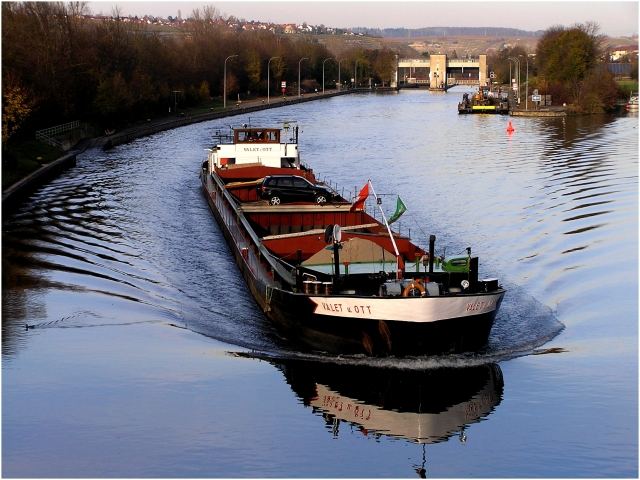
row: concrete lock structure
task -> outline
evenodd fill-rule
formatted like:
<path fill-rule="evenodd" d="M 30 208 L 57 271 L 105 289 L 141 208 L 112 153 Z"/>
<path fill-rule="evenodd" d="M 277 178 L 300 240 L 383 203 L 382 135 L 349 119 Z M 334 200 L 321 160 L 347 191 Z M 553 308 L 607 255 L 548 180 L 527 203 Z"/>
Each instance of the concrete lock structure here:
<path fill-rule="evenodd" d="M 477 58 L 449 59 L 446 54 L 433 54 L 428 58 L 406 59 L 398 59 L 394 79 L 391 86 L 396 88 L 405 86 L 423 86 L 433 90 L 445 90 L 456 85 L 468 85 L 487 86 L 489 79 L 487 64 L 487 54 L 481 54 Z"/>

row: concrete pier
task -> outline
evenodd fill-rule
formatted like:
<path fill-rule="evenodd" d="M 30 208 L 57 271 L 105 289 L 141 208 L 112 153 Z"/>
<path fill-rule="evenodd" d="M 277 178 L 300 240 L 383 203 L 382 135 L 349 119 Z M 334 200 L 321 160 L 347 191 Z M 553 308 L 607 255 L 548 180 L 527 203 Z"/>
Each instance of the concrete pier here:
<path fill-rule="evenodd" d="M 520 117 L 563 117 L 567 115 L 565 108 L 561 107 L 556 107 L 554 108 L 548 108 L 536 110 L 513 109 L 510 113 L 511 116 Z"/>

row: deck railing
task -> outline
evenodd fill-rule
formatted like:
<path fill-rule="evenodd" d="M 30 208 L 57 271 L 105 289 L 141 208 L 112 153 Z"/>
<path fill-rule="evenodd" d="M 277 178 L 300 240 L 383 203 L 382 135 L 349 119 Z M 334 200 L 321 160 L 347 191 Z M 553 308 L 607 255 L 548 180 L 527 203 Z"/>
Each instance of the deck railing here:
<path fill-rule="evenodd" d="M 465 79 L 461 78 L 449 77 L 447 81 L 448 86 L 459 85 L 478 85 L 479 83 L 479 79 L 477 78 Z"/>

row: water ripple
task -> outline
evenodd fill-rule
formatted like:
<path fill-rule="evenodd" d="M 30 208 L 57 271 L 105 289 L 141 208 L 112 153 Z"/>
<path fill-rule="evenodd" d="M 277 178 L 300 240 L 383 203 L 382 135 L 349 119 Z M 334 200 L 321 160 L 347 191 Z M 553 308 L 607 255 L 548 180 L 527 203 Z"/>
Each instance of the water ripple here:
<path fill-rule="evenodd" d="M 74 317 L 73 325 L 165 320 L 191 330 L 270 355 L 302 355 L 289 350 L 254 303 L 200 192 L 196 173 L 215 129 L 240 123 L 276 125 L 283 120 L 295 119 L 301 124 L 301 156 L 322 176 L 333 179 L 348 192 L 357 191 L 370 177 L 388 213 L 395 207 L 395 194 L 400 194 L 409 209 L 396 225 L 403 233 L 410 230 L 415 241 L 426 248 L 429 234 L 437 234 L 437 251 L 453 254 L 471 245 L 481 261 L 481 275 L 500 277 L 508 291 L 486 351 L 471 357 L 379 361 L 406 368 L 494 361 L 532 352 L 555 337 L 565 328 L 587 334 L 601 316 L 632 317 L 624 292 L 637 283 L 637 199 L 638 137 L 630 118 L 609 116 L 556 119 L 511 118 L 488 115 L 457 115 L 457 94 L 437 96 L 421 91 L 397 95 L 345 97 L 253 113 L 250 118 L 223 119 L 169 131 L 106 151 L 92 150 L 78 157 L 77 166 L 41 189 L 4 222 L 3 243 L 4 317 L 23 328 L 25 314 L 34 325 L 82 312 L 92 313 Z M 620 321 L 612 328 L 611 335 L 633 336 L 634 323 Z M 505 133 L 509 119 L 517 130 L 512 136 Z M 615 275 L 602 276 L 616 260 Z"/>

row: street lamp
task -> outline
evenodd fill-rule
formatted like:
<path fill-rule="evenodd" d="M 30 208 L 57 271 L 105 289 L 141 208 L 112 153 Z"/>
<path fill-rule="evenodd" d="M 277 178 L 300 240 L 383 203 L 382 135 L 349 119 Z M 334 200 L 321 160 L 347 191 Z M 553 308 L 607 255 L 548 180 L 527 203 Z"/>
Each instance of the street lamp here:
<path fill-rule="evenodd" d="M 511 57 L 507 57 L 507 61 L 509 62 L 509 89 L 512 93 L 513 91 L 513 76 L 511 72 L 511 67 L 513 64 L 513 58 Z"/>
<path fill-rule="evenodd" d="M 227 98 L 226 91 L 226 65 L 228 60 L 235 57 L 239 57 L 237 56 L 239 55 L 235 54 L 227 57 L 224 62 L 224 70 L 223 91 L 223 108 L 226 109 L 226 99 Z"/>
<path fill-rule="evenodd" d="M 517 65 L 516 64 L 517 68 L 516 81 L 518 89 L 517 94 L 517 100 L 518 106 L 520 103 L 520 62 L 519 58 L 515 57 L 507 57 L 511 60 L 515 61 Z"/>
<path fill-rule="evenodd" d="M 271 57 L 268 62 L 268 68 L 267 75 L 268 73 L 267 80 L 267 94 L 268 92 L 267 99 L 267 104 L 271 103 L 270 102 L 270 62 L 274 59 L 281 58 L 277 56 L 275 57 Z"/>
<path fill-rule="evenodd" d="M 522 103 L 521 102 L 521 85 L 520 74 L 520 70 L 521 64 L 519 56 L 517 59 L 516 57 L 517 65 L 517 74 L 518 94 L 518 104 Z"/>
<path fill-rule="evenodd" d="M 358 61 L 356 58 L 354 66 L 354 88 L 357 88 L 357 65 Z"/>
<path fill-rule="evenodd" d="M 174 96 L 174 114 L 177 115 L 177 95 L 182 93 L 182 90 L 174 90 L 172 92 Z"/>
<path fill-rule="evenodd" d="M 341 60 L 339 60 L 338 63 L 338 84 L 341 91 L 341 85 L 342 87 L 341 81 L 341 77 L 340 66 Z"/>
<path fill-rule="evenodd" d="M 298 77 L 298 97 L 301 97 L 301 79 L 300 75 L 301 63 L 303 60 L 308 60 L 308 58 L 307 57 L 303 57 L 299 60 Z"/>
<path fill-rule="evenodd" d="M 512 92 L 513 92 L 513 88 L 512 90 L 513 85 L 512 68 L 512 64 L 513 60 L 512 57 L 508 57 L 507 59 L 509 62 L 509 77 L 508 81 L 509 85 L 509 91 Z"/>
<path fill-rule="evenodd" d="M 525 110 L 528 110 L 528 54 L 525 55 L 526 65 L 526 73 L 525 92 Z"/>
<path fill-rule="evenodd" d="M 324 95 L 325 91 L 325 62 L 329 60 L 335 60 L 334 58 L 330 57 L 325 59 L 324 58 L 322 65 L 322 92 Z"/>

